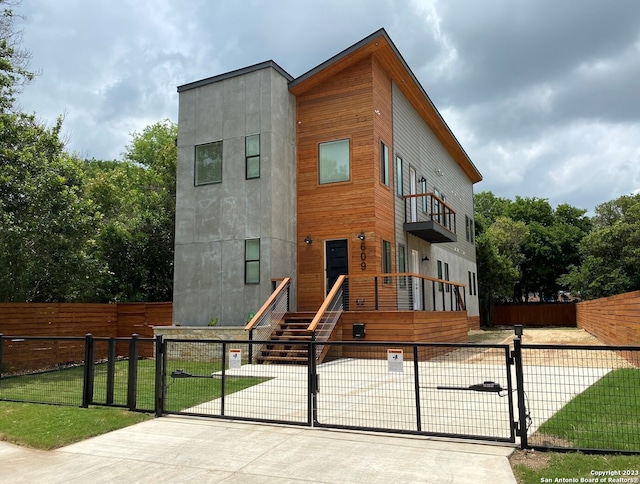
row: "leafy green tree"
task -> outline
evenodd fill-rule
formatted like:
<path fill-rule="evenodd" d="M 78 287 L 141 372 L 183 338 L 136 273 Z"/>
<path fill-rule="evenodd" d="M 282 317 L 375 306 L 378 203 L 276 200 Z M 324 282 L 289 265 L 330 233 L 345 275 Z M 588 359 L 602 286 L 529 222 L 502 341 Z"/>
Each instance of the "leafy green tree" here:
<path fill-rule="evenodd" d="M 640 289 L 640 274 L 638 270 L 640 266 L 640 194 L 623 196 L 597 206 L 595 210 L 596 214 L 593 218 L 593 230 L 583 238 L 580 247 L 582 262 L 571 265 L 566 273 L 559 278 L 559 282 L 586 299 L 598 298 Z"/>
<path fill-rule="evenodd" d="M 98 252 L 109 268 L 109 277 L 104 280 L 101 289 L 102 299 L 121 301 L 168 301 L 172 299 L 175 202 L 175 172 L 177 153 L 174 141 L 177 135 L 177 126 L 166 120 L 144 128 L 143 133 L 133 133 L 122 162 L 88 161 L 90 176 L 90 192 L 104 217 L 102 226 L 97 239 Z"/>
<path fill-rule="evenodd" d="M 60 138 L 61 120 L 52 128 L 47 128 L 36 122 L 34 116 L 19 114 L 4 114 L 0 120 L 0 300 L 44 302 L 55 301 L 73 301 L 93 299 L 93 279 L 101 273 L 103 266 L 91 256 L 93 243 L 92 237 L 99 218 L 91 201 L 84 198 L 84 175 L 80 161 L 64 152 Z"/>
<path fill-rule="evenodd" d="M 493 318 L 493 308 L 496 301 L 509 299 L 512 295 L 514 285 L 520 276 L 520 265 L 524 257 L 521 249 L 523 242 L 528 235 L 528 229 L 522 221 L 514 221 L 507 217 L 500 216 L 483 232 L 476 238 L 476 255 L 479 279 L 479 289 L 481 321 L 484 325 L 491 325 Z"/>
<path fill-rule="evenodd" d="M 20 92 L 22 86 L 32 81 L 34 73 L 29 70 L 30 53 L 20 47 L 21 39 L 21 32 L 15 30 L 14 25 L 15 14 L 9 7 L 18 3 L 5 0 L 0 0 L 0 6 L 2 10 L 0 14 L 0 114 L 13 113 L 16 94 Z"/>

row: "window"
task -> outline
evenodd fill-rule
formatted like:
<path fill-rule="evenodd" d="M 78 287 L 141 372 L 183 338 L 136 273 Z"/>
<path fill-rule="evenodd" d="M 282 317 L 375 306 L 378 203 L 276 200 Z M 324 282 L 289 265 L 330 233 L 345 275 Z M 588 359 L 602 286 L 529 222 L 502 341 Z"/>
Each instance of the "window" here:
<path fill-rule="evenodd" d="M 403 196 L 403 175 L 402 171 L 403 167 L 403 161 L 400 156 L 396 156 L 396 192 L 398 196 Z"/>
<path fill-rule="evenodd" d="M 383 244 L 382 265 L 383 273 L 391 273 L 391 243 L 383 240 Z M 391 277 L 384 277 L 383 283 L 387 284 L 391 283 Z"/>
<path fill-rule="evenodd" d="M 350 180 L 350 147 L 348 139 L 328 142 L 319 144 L 319 183 L 322 184 L 346 181 Z"/>
<path fill-rule="evenodd" d="M 442 261 L 438 260 L 437 263 L 437 275 L 438 279 L 442 279 L 443 277 L 443 272 Z M 439 281 L 438 285 L 438 289 L 441 293 L 443 290 L 443 283 Z"/>
<path fill-rule="evenodd" d="M 222 171 L 223 149 L 223 144 L 221 140 L 216 142 L 195 146 L 195 186 L 222 182 Z"/>
<path fill-rule="evenodd" d="M 444 265 L 444 279 L 447 281 L 449 281 L 449 264 L 445 262 Z M 451 287 L 448 283 L 445 287 L 445 291 L 450 293 L 450 289 Z"/>
<path fill-rule="evenodd" d="M 469 295 L 477 295 L 476 278 L 476 274 L 470 271 L 468 271 L 469 285 Z"/>
<path fill-rule="evenodd" d="M 470 219 L 470 242 L 473 244 L 475 241 L 475 234 L 474 223 L 473 219 Z"/>
<path fill-rule="evenodd" d="M 469 242 L 474 243 L 474 223 L 472 219 L 469 216 L 465 215 L 466 229 L 466 240 Z"/>
<path fill-rule="evenodd" d="M 259 284 L 260 280 L 260 239 L 249 239 L 245 241 L 245 284 Z"/>
<path fill-rule="evenodd" d="M 402 273 L 406 273 L 406 250 L 404 245 L 398 245 L 398 272 Z M 399 279 L 399 288 L 406 288 L 406 276 L 401 276 Z"/>
<path fill-rule="evenodd" d="M 474 273 L 472 273 L 473 277 L 473 294 L 476 295 L 477 295 L 476 277 L 476 274 Z"/>
<path fill-rule="evenodd" d="M 245 139 L 245 152 L 246 174 L 246 179 L 260 178 L 260 134 L 255 135 L 247 136 Z"/>
<path fill-rule="evenodd" d="M 422 209 L 424 213 L 428 213 L 428 197 L 426 196 L 422 196 Z M 427 192 L 427 182 L 426 180 L 423 176 L 420 181 L 421 183 L 421 192 L 424 194 L 428 193 Z"/>
<path fill-rule="evenodd" d="M 381 142 L 380 158 L 381 162 L 381 181 L 384 185 L 389 186 L 390 181 L 389 180 L 389 151 L 388 147 L 385 143 Z"/>

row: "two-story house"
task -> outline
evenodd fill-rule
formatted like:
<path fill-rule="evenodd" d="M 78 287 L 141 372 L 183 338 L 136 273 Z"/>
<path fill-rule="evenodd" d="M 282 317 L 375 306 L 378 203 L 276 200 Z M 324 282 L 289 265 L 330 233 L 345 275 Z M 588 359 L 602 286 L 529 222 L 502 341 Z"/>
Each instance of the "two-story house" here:
<path fill-rule="evenodd" d="M 174 293 L 174 322 L 184 325 L 206 325 L 213 318 L 225 325 L 244 325 L 271 295 L 275 279 L 292 278 L 291 310 L 316 312 L 339 275 L 348 275 L 350 288 L 358 287 L 356 280 L 369 276 L 375 279 L 376 310 L 381 293 L 398 302 L 407 299 L 403 309 L 418 311 L 465 310 L 470 319 L 478 316 L 477 280 L 473 212 L 473 185 L 482 178 L 383 28 L 295 79 L 274 62 L 269 61 L 180 86 Z M 350 307 L 373 301 L 373 293 L 360 297 L 354 292 Z"/>

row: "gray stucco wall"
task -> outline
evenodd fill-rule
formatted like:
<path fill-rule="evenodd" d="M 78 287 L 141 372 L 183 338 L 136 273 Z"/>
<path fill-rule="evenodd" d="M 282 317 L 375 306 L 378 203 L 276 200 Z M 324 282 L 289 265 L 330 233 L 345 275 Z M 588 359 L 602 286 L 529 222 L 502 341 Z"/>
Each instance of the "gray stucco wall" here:
<path fill-rule="evenodd" d="M 403 191 L 406 196 L 410 193 L 410 167 L 415 168 L 417 181 L 423 176 L 427 179 L 427 192 L 433 192 L 436 187 L 445 197 L 446 203 L 456 211 L 456 226 L 457 242 L 432 244 L 402 231 L 405 218 L 405 201 L 401 198 L 395 195 L 395 227 L 397 243 L 405 245 L 408 271 L 437 277 L 437 259 L 449 264 L 449 279 L 468 285 L 468 272 L 477 273 L 475 251 L 475 245 L 466 240 L 465 215 L 473 218 L 473 184 L 435 136 L 397 86 L 392 86 L 393 108 L 393 165 L 395 171 L 397 154 L 403 158 Z M 467 288 L 467 311 L 469 316 L 478 316 L 478 296 L 470 296 Z M 419 272 L 411 265 L 411 249 L 419 251 L 420 257 L 427 256 L 429 261 L 420 261 Z M 422 193 L 419 186 L 416 193 Z M 431 304 L 428 309 L 434 309 Z"/>
<path fill-rule="evenodd" d="M 295 276 L 296 261 L 295 224 L 295 100 L 288 90 L 287 79 L 274 69 L 265 67 L 181 91 L 179 95 L 179 109 L 175 260 L 173 322 L 191 326 L 208 325 L 210 318 L 217 318 L 222 325 L 244 325 L 250 312 L 256 312 L 271 293 L 271 278 Z M 222 183 L 194 186 L 195 162 L 195 146 L 221 140 L 223 144 Z M 260 284 L 244 284 L 244 240 L 260 238 Z M 260 134 L 260 178 L 245 180 L 245 136 Z"/>

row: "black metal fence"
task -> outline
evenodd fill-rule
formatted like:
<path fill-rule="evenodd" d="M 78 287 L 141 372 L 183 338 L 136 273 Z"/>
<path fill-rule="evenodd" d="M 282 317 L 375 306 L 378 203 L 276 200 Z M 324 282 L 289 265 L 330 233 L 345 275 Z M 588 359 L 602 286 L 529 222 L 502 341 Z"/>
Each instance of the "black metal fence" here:
<path fill-rule="evenodd" d="M 156 375 L 160 372 L 156 366 L 156 341 L 151 338 L 139 338 L 135 335 L 130 338 L 98 338 L 88 334 L 84 337 L 61 337 L 5 336 L 0 334 L 0 400 L 20 402 L 78 406 L 103 405 L 123 407 L 131 410 L 153 412 L 156 408 Z"/>
<path fill-rule="evenodd" d="M 279 341 L 282 346 L 306 355 L 306 365 L 260 359 L 260 349 L 268 341 L 248 341 L 121 338 L 93 338 L 89 335 L 83 338 L 0 337 L 0 400 L 50 403 L 64 405 L 109 405 L 164 414 L 180 414 L 325 427 L 462 438 L 515 443 L 519 439 L 522 448 L 630 453 L 640 453 L 640 347 L 528 345 L 517 337 L 511 345 L 414 343 L 396 342 L 351 342 Z M 319 343 L 329 346 L 322 364 L 315 363 L 316 347 Z"/>

